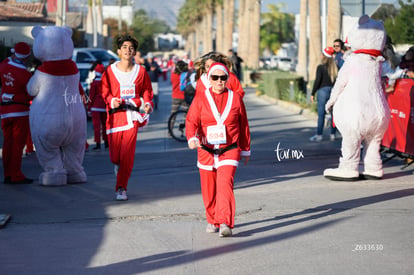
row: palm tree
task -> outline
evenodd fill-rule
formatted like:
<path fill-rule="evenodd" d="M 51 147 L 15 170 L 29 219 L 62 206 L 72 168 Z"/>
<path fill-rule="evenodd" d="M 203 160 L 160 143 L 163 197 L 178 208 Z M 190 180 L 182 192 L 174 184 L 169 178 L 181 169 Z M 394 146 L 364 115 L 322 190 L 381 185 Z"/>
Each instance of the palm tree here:
<path fill-rule="evenodd" d="M 305 81 L 308 81 L 308 72 L 307 67 L 308 63 L 307 54 L 307 14 L 308 0 L 301 0 L 300 3 L 300 22 L 299 39 L 298 58 L 298 62 L 297 71 L 299 75 L 303 76 Z"/>
<path fill-rule="evenodd" d="M 309 16 L 310 26 L 309 49 L 309 79 L 314 81 L 315 77 L 316 67 L 320 63 L 321 51 L 322 51 L 321 46 L 321 21 L 320 4 L 320 0 L 309 0 Z"/>
<path fill-rule="evenodd" d="M 326 45 L 332 45 L 332 44 L 335 39 L 340 38 L 341 22 L 341 13 L 340 0 L 328 0 L 328 6 L 327 27 L 327 38 Z"/>
<path fill-rule="evenodd" d="M 219 2 L 217 2 L 215 7 L 216 21 L 216 32 L 215 36 L 216 46 L 216 51 L 223 51 L 224 46 L 223 45 L 224 40 L 223 42 L 224 37 L 223 32 L 224 34 L 224 24 L 223 19 L 224 21 L 223 12 L 223 2 L 221 1 Z"/>
<path fill-rule="evenodd" d="M 237 48 L 238 55 L 242 57 L 242 58 L 246 58 L 246 62 L 244 63 L 248 64 L 248 60 L 249 36 L 250 29 L 248 26 L 250 18 L 249 17 L 247 0 L 239 0 L 238 23 L 238 50 Z"/>
<path fill-rule="evenodd" d="M 248 57 L 246 64 L 249 68 L 253 69 L 257 69 L 259 66 L 259 59 L 260 37 L 260 21 L 261 5 L 261 1 L 250 1 L 248 11 L 250 15 L 249 25 L 249 35 L 248 42 L 249 40 L 248 55 L 244 57 Z"/>
<path fill-rule="evenodd" d="M 227 52 L 228 49 L 232 48 L 233 41 L 233 37 L 235 17 L 235 0 L 223 0 L 224 18 L 223 44 L 223 48 L 219 50 L 226 52 Z"/>

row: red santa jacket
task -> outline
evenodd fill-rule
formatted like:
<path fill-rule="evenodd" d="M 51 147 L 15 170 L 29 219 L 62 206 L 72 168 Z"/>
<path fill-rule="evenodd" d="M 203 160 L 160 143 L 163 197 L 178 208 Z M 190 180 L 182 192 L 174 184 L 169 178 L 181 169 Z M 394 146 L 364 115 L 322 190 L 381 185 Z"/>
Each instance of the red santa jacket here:
<path fill-rule="evenodd" d="M 237 77 L 234 73 L 230 72 L 228 82 L 227 80 L 226 88 L 227 88 L 235 92 L 236 92 L 243 98 L 245 93 L 240 82 Z M 207 78 L 207 74 L 203 74 L 197 82 L 196 87 L 196 95 L 200 90 L 200 92 L 204 92 L 204 90 L 210 86 L 209 80 Z"/>
<path fill-rule="evenodd" d="M 172 72 L 170 77 L 172 86 L 172 98 L 179 99 L 184 99 L 184 91 L 181 91 L 180 88 L 180 74 L 175 74 L 177 73 Z"/>
<path fill-rule="evenodd" d="M 94 78 L 96 79 L 91 83 L 89 95 L 88 110 L 91 111 L 102 112 L 106 112 L 106 104 L 102 96 L 102 84 L 101 77 L 97 76 L 99 77 Z"/>
<path fill-rule="evenodd" d="M 27 89 L 26 87 L 32 75 L 23 64 L 17 62 L 12 59 L 7 59 L 0 63 L 1 98 L 0 99 L 1 104 L 0 109 L 0 118 L 4 118 L 25 116 L 29 116 L 29 110 L 30 102 L 33 98 L 27 93 Z"/>
<path fill-rule="evenodd" d="M 114 63 L 106 69 L 102 76 L 102 95 L 104 99 L 108 113 L 107 123 L 106 124 L 107 134 L 128 130 L 134 127 L 133 122 L 135 120 L 143 119 L 136 116 L 138 108 L 141 106 L 141 96 L 143 99 L 145 104 L 150 104 L 153 108 L 153 93 L 150 79 L 146 70 L 142 67 L 135 64 L 130 78 L 129 83 L 121 83 L 121 78 L 120 74 L 123 74 L 115 67 L 118 62 Z M 126 97 L 131 96 L 131 98 L 123 99 L 121 107 L 115 110 L 113 106 L 113 100 L 116 98 L 121 98 L 121 93 Z"/>
<path fill-rule="evenodd" d="M 236 143 L 237 148 L 226 151 L 220 155 L 209 152 L 202 148 L 198 148 L 198 167 L 205 170 L 211 170 L 219 167 L 223 165 L 232 165 L 237 166 L 241 156 L 250 156 L 250 134 L 245 106 L 241 97 L 239 94 L 227 89 L 220 95 L 214 94 L 208 89 L 196 95 L 189 109 L 186 120 L 186 136 L 189 143 L 195 139 L 201 144 L 210 149 L 214 149 L 225 148 Z M 207 127 L 214 126 L 221 124 L 225 126 L 226 143 L 213 145 L 208 143 L 207 138 Z M 216 101 L 219 102 L 216 106 Z"/>

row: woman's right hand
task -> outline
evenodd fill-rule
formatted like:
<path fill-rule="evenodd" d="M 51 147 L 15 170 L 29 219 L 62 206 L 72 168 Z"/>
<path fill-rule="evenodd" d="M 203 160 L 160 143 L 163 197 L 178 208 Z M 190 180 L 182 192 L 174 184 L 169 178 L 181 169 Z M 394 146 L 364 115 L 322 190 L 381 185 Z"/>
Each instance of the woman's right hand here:
<path fill-rule="evenodd" d="M 189 149 L 195 149 L 199 147 L 200 147 L 200 145 L 198 141 L 196 140 L 192 140 L 188 145 Z"/>

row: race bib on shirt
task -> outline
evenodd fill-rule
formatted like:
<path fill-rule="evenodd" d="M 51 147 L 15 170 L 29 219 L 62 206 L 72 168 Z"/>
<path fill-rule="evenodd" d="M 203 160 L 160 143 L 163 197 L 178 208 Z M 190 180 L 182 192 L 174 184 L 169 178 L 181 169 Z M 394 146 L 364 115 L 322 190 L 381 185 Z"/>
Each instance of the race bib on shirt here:
<path fill-rule="evenodd" d="M 210 144 L 225 144 L 226 142 L 226 129 L 224 125 L 217 125 L 215 126 L 208 126 L 207 129 L 207 142 Z"/>
<path fill-rule="evenodd" d="M 135 97 L 135 85 L 133 84 L 129 85 L 121 85 L 120 90 L 120 95 L 121 99 L 130 99 Z"/>

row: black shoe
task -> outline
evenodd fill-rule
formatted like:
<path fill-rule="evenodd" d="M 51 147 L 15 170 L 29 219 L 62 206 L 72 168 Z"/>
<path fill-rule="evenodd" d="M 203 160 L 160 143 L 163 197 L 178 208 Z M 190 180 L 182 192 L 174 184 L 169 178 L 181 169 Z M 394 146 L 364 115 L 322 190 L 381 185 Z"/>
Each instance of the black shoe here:
<path fill-rule="evenodd" d="M 98 144 L 97 142 L 96 146 L 91 150 L 93 151 L 97 151 L 101 149 L 101 144 Z"/>
<path fill-rule="evenodd" d="M 4 184 L 10 184 L 11 180 L 11 177 L 5 177 L 4 180 Z"/>
<path fill-rule="evenodd" d="M 106 145 L 104 145 L 106 150 L 109 146 L 108 140 L 107 142 L 106 140 L 104 144 Z"/>
<path fill-rule="evenodd" d="M 27 178 L 24 179 L 19 181 L 12 181 L 10 180 L 9 184 L 29 184 L 33 183 L 33 179 Z"/>

